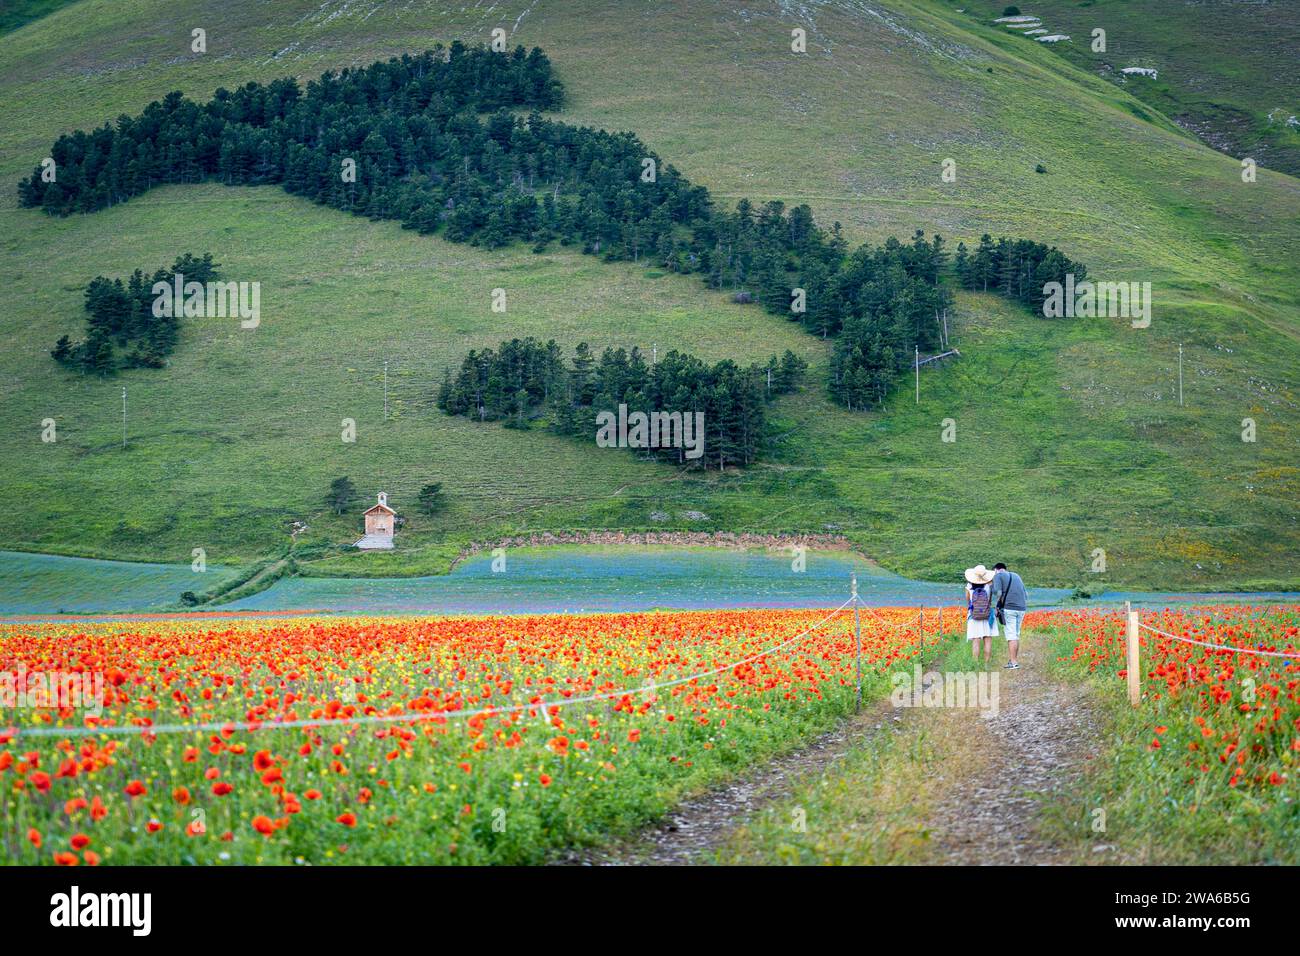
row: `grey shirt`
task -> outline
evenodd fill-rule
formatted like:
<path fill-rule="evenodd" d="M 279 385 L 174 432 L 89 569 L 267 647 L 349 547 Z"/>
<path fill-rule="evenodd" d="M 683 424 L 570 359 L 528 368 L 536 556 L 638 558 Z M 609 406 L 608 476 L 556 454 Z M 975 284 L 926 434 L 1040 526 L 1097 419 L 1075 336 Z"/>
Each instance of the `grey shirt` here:
<path fill-rule="evenodd" d="M 1004 569 L 996 572 L 991 585 L 994 606 L 997 605 L 1004 590 L 1007 594 L 1005 609 L 1027 611 L 1027 593 L 1021 577 L 1015 573 Z"/>

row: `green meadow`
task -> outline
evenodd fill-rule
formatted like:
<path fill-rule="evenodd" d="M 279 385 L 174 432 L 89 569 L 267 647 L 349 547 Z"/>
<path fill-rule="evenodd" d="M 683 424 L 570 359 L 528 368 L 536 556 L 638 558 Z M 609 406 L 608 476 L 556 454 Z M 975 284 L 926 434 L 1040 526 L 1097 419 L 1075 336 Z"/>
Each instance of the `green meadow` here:
<path fill-rule="evenodd" d="M 841 532 L 892 572 L 946 580 L 974 561 L 1008 560 L 1042 585 L 1206 589 L 1297 586 L 1297 474 L 1300 182 L 1266 167 L 1244 184 L 1238 163 L 1186 134 L 1162 111 L 1059 53 L 930 0 L 790 8 L 780 4 L 501 3 L 464 7 L 430 3 L 78 0 L 0 36 L 0 191 L 0 283 L 3 287 L 0 442 L 0 542 L 8 549 L 187 564 L 196 546 L 222 567 L 253 568 L 291 556 L 298 574 L 415 574 L 444 570 L 465 542 L 541 530 L 614 529 Z M 823 225 L 839 220 L 852 244 L 925 231 L 973 244 L 984 231 L 1054 243 L 1100 278 L 1152 283 L 1152 326 L 1135 330 L 1126 319 L 1043 320 L 990 295 L 958 294 L 953 339 L 962 357 L 921 370 L 920 399 L 904 379 L 881 410 L 852 414 L 830 403 L 823 388 L 830 347 L 785 321 L 647 265 L 607 264 L 571 251 L 480 250 L 315 206 L 273 187 L 168 186 L 101 213 L 58 220 L 18 206 L 14 188 L 63 132 L 97 126 L 178 88 L 197 99 L 250 80 L 304 77 L 450 41 L 486 42 L 493 27 L 548 53 L 569 93 L 563 119 L 633 132 L 720 200 L 808 202 Z M 803 392 L 777 401 L 767 455 L 749 471 L 688 473 L 536 430 L 521 432 L 444 416 L 432 405 L 437 382 L 469 350 L 526 334 L 574 345 L 680 349 L 710 360 L 760 361 L 789 347 L 812 363 Z M 93 378 L 62 370 L 47 354 L 61 334 L 81 335 L 83 286 L 93 277 L 167 266 L 179 253 L 212 251 L 227 278 L 261 282 L 261 327 L 190 319 L 167 368 Z M 330 479 L 347 474 L 368 500 L 381 489 L 407 518 L 393 554 L 361 555 L 341 550 L 361 534 L 360 509 L 335 517 L 323 503 Z M 419 487 L 441 480 L 449 508 L 428 518 L 410 507 Z M 807 30 L 808 54 L 790 53 L 792 28 Z M 190 52 L 192 29 L 207 30 L 207 54 Z M 507 313 L 491 311 L 492 289 L 506 289 Z M 343 419 L 356 421 L 356 443 L 341 441 Z M 53 418 L 58 441 L 42 442 L 42 421 Z M 1244 418 L 1256 422 L 1257 442 L 1242 442 Z M 946 158 L 956 161 L 956 182 L 939 179 Z M 122 388 L 127 390 L 127 443 L 122 447 Z M 1090 571 L 1101 548 L 1106 572 Z"/>

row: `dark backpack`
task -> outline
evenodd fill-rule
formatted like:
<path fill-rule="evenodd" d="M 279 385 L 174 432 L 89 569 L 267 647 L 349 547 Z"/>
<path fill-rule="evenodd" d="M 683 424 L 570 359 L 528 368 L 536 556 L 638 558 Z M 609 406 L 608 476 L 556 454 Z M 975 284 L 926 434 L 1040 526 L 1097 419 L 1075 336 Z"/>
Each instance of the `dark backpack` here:
<path fill-rule="evenodd" d="M 972 585 L 972 595 L 971 599 L 972 617 L 982 620 L 988 618 L 991 604 L 990 594 L 986 585 Z"/>

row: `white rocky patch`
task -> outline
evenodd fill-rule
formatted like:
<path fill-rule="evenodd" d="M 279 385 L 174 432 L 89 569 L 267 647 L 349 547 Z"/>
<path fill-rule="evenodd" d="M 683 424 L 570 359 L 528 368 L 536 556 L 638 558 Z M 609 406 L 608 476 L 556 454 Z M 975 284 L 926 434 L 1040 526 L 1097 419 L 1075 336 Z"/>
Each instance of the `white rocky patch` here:
<path fill-rule="evenodd" d="M 1071 38 L 1067 35 L 1053 34 L 1054 35 L 1042 36 L 1037 37 L 1037 42 L 1050 43 L 1054 43 L 1064 41 L 1070 41 Z"/>
<path fill-rule="evenodd" d="M 1149 68 L 1137 67 L 1122 68 L 1120 72 L 1126 75 L 1137 75 L 1146 76 L 1154 80 L 1158 77 L 1158 70 Z"/>

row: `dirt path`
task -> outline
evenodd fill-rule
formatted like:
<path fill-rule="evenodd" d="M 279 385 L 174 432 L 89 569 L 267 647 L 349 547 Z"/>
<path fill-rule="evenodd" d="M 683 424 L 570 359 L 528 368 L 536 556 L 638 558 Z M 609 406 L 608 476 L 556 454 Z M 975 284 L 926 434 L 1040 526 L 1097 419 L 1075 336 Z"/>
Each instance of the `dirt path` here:
<path fill-rule="evenodd" d="M 1020 670 L 1008 671 L 995 664 L 1000 704 L 994 717 L 976 708 L 892 708 L 887 700 L 875 703 L 863 715 L 844 720 L 836 729 L 727 786 L 682 804 L 661 824 L 620 845 L 577 853 L 560 862 L 581 865 L 675 865 L 711 862 L 760 811 L 795 802 L 797 792 L 826 775 L 845 772 L 842 759 L 852 751 L 872 745 L 877 733 L 889 723 L 896 731 L 886 746 L 905 749 L 923 737 L 943 742 L 934 761 L 925 767 L 899 770 L 893 784 L 903 788 L 922 788 L 901 827 L 924 836 L 918 861 L 940 864 L 1047 864 L 1067 862 L 1067 850 L 1040 834 L 1037 825 L 1045 798 L 1069 789 L 1097 747 L 1097 722 L 1084 688 L 1054 680 L 1048 672 L 1050 649 L 1033 639 L 1024 642 Z M 963 667 L 959 656 L 952 669 Z"/>
<path fill-rule="evenodd" d="M 1048 864 L 1065 862 L 1066 851 L 1038 834 L 1036 824 L 1045 798 L 1068 790 L 1097 750 L 1098 732 L 1096 719 L 1084 688 L 1054 680 L 1048 672 L 1050 650 L 1032 639 L 1024 642 L 1019 671 L 1000 670 L 1000 707 L 996 716 L 985 717 L 975 710 L 927 711 L 926 717 L 945 733 L 960 735 L 932 784 L 937 785 L 926 824 L 930 831 L 930 862 L 964 864 Z"/>
<path fill-rule="evenodd" d="M 884 727 L 886 721 L 902 722 L 905 712 L 894 710 L 885 702 L 865 706 L 863 714 L 843 720 L 837 727 L 806 746 L 782 756 L 732 784 L 681 804 L 662 822 L 623 844 L 573 855 L 561 862 L 580 865 L 677 865 L 710 862 L 714 853 L 728 842 L 736 831 L 763 809 L 791 797 L 797 784 L 821 773 L 853 747 L 858 746 Z"/>

